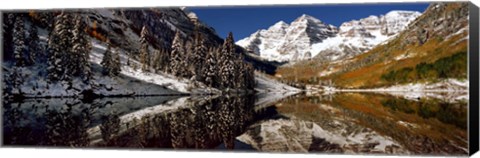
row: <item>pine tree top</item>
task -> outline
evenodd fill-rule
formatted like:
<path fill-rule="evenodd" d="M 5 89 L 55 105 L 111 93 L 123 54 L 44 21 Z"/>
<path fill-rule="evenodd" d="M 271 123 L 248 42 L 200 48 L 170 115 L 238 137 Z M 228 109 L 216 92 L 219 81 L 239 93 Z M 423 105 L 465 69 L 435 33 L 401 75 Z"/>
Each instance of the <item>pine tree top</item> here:
<path fill-rule="evenodd" d="M 228 44 L 229 45 L 233 45 L 234 43 L 233 33 L 231 32 L 229 32 L 229 33 L 226 39 L 225 38 L 224 46 Z"/>
<path fill-rule="evenodd" d="M 181 41 L 180 32 L 177 30 L 175 34 L 175 36 L 172 44 L 172 48 L 181 47 L 182 43 L 181 45 Z"/>

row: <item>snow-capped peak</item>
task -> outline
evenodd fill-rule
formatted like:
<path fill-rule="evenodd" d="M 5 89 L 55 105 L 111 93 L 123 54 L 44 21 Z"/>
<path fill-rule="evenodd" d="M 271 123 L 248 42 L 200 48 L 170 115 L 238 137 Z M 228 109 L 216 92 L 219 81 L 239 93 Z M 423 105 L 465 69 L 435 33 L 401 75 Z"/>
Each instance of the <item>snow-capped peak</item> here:
<path fill-rule="evenodd" d="M 287 28 L 289 25 L 283 21 L 280 21 L 276 23 L 269 28 Z"/>
<path fill-rule="evenodd" d="M 307 59 L 311 57 L 311 53 L 307 49 L 313 44 L 318 43 L 328 38 L 333 37 L 337 34 L 338 30 L 335 26 L 327 24 L 312 16 L 304 14 L 299 17 L 289 24 L 283 21 L 277 22 L 266 30 L 260 30 L 256 32 L 249 37 L 238 41 L 237 44 L 246 48 L 246 49 L 269 59 L 280 61 L 295 60 Z"/>
<path fill-rule="evenodd" d="M 237 44 L 255 53 L 268 60 L 283 61 L 292 61 L 308 59 L 320 54 L 325 58 L 331 60 L 335 60 L 355 55 L 364 52 L 385 41 L 397 34 L 406 28 L 408 24 L 421 14 L 420 12 L 399 10 L 394 10 L 382 15 L 371 15 L 363 19 L 353 20 L 344 23 L 338 28 L 332 25 L 327 24 L 316 18 L 307 14 L 303 14 L 289 24 L 283 21 L 279 21 L 267 29 L 257 31 L 249 37 L 238 41 Z"/>
<path fill-rule="evenodd" d="M 320 20 L 312 16 L 305 14 L 303 14 L 295 20 L 293 21 L 296 22 L 303 21 L 301 22 L 308 21 L 317 22 L 321 22 Z"/>

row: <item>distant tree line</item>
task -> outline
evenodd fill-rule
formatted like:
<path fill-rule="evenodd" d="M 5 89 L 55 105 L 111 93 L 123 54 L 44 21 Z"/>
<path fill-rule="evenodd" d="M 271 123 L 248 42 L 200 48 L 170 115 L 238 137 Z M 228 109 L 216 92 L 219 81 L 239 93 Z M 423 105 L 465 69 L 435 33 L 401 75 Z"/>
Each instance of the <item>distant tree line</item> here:
<path fill-rule="evenodd" d="M 423 80 L 426 81 L 430 81 L 439 79 L 456 78 L 467 78 L 467 52 L 459 52 L 454 55 L 442 58 L 432 63 L 427 63 L 423 62 L 418 64 L 414 67 L 407 67 L 397 70 L 393 70 L 386 73 L 381 76 L 382 80 L 392 83 L 406 83 Z"/>

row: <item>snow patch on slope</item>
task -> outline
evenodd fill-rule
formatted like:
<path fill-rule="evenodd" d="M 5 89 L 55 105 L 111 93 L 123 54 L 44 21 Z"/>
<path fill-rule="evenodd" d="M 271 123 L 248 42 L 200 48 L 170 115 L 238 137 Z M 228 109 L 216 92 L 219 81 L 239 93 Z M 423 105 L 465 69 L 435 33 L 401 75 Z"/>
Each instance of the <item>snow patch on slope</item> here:
<path fill-rule="evenodd" d="M 199 92 L 202 88 L 206 92 L 214 92 L 218 90 L 210 88 L 200 83 L 196 83 L 200 87 L 192 87 L 192 82 L 186 79 L 177 77 L 167 74 L 159 72 L 160 73 L 144 72 L 140 69 L 134 69 L 126 64 L 128 59 L 127 55 L 123 51 L 119 50 L 120 51 L 121 65 L 122 63 L 121 70 L 121 74 L 127 76 L 146 82 L 166 87 L 170 89 L 185 93 L 195 92 L 193 91 Z M 97 40 L 93 40 L 93 50 L 90 56 L 90 61 L 97 64 L 100 64 L 107 46 L 103 43 L 102 43 Z M 134 59 L 130 59 L 130 63 L 137 65 L 140 67 L 140 63 Z"/>

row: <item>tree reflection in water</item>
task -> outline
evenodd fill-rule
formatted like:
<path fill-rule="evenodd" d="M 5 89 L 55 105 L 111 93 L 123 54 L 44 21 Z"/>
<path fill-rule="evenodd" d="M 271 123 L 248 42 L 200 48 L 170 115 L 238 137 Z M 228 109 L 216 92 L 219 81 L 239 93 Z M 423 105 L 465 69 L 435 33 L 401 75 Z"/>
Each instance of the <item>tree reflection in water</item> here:
<path fill-rule="evenodd" d="M 203 149 L 214 148 L 223 143 L 229 149 L 233 149 L 235 139 L 238 135 L 242 134 L 245 129 L 247 124 L 252 121 L 254 113 L 253 106 L 254 100 L 253 96 L 224 96 L 212 99 L 199 101 L 191 98 L 188 102 L 186 108 L 182 108 L 168 113 L 161 113 L 144 117 L 140 120 L 134 120 L 135 127 L 131 127 L 124 133 L 102 142 L 97 146 L 106 146 L 152 148 L 190 148 Z M 110 133 L 101 133 L 104 135 L 113 135 Z"/>
<path fill-rule="evenodd" d="M 148 114 L 139 118 L 126 122 L 122 120 L 122 116 L 129 112 L 118 112 L 113 104 L 120 102 L 103 101 L 91 103 L 83 103 L 77 100 L 45 101 L 46 99 L 39 101 L 28 101 L 24 103 L 4 103 L 3 109 L 4 113 L 3 117 L 4 145 L 23 145 L 77 147 L 122 147 L 145 148 L 191 148 L 202 149 L 215 148 L 222 144 L 229 149 L 235 148 L 235 138 L 244 132 L 246 126 L 254 120 L 254 96 L 231 96 L 227 95 L 214 98 L 208 97 L 201 98 L 197 97 L 189 98 L 178 108 L 165 112 Z M 89 130 L 94 127 L 98 127 L 99 141 L 94 141 Z M 138 111 L 138 105 L 123 105 L 124 106 L 134 106 Z M 156 104 L 160 106 L 173 106 L 171 105 Z M 145 105 L 153 102 L 145 101 Z"/>

